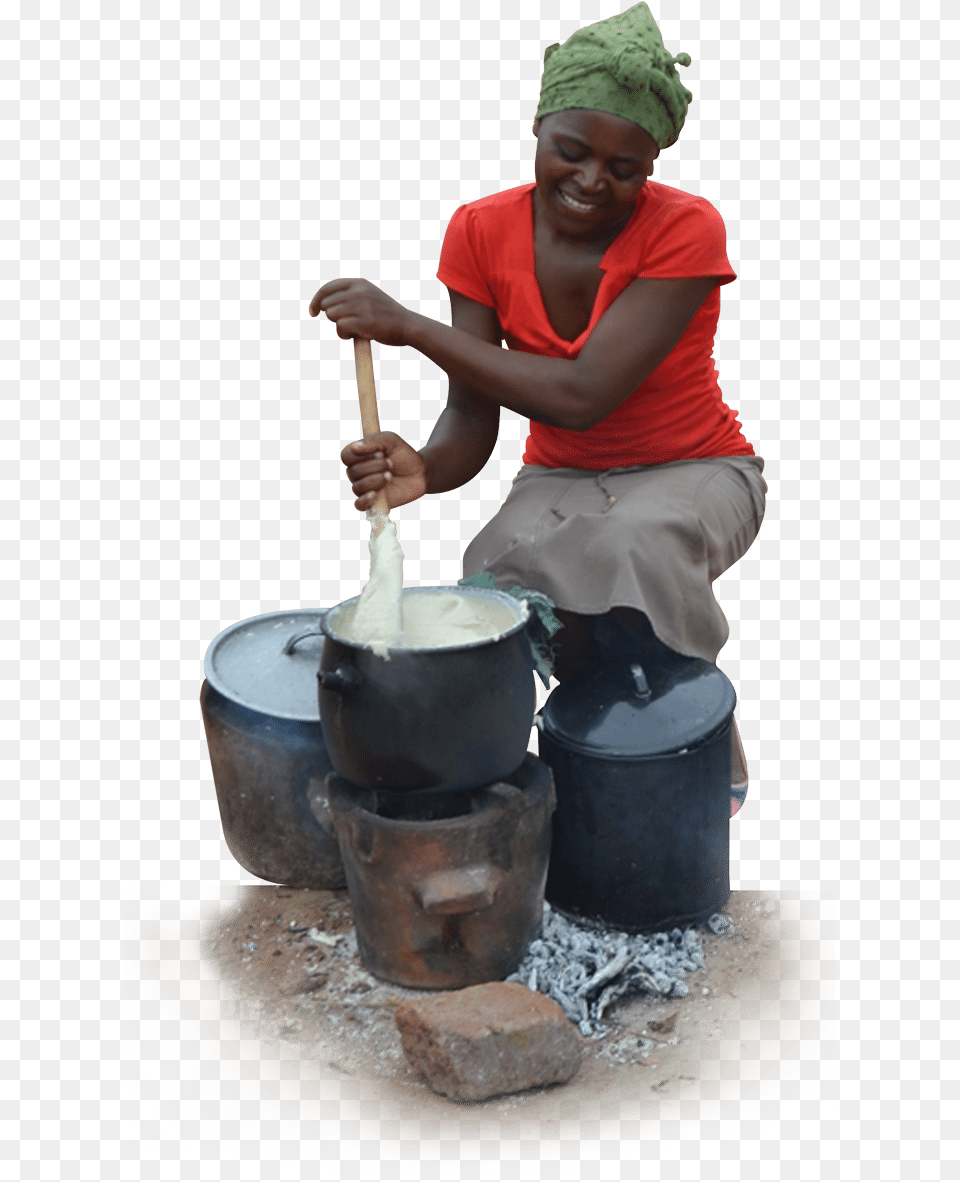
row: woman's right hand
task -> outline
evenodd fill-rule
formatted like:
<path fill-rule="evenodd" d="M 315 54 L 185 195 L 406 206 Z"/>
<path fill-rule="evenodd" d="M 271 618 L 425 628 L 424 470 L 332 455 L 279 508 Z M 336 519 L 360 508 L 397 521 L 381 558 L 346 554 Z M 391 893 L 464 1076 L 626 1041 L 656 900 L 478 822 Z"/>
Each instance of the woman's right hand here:
<path fill-rule="evenodd" d="M 347 445 L 341 452 L 341 460 L 345 465 L 355 498 L 355 508 L 362 513 L 372 508 L 380 490 L 385 488 L 388 507 L 392 509 L 422 497 L 427 491 L 426 464 L 422 456 L 398 435 L 392 432 L 379 432 Z"/>

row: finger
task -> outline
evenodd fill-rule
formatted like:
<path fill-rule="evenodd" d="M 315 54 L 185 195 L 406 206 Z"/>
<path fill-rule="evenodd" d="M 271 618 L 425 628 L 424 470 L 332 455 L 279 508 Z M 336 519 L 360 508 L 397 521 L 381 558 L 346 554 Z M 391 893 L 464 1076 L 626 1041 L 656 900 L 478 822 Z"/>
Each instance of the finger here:
<path fill-rule="evenodd" d="M 391 475 L 388 471 L 367 476 L 360 480 L 352 482 L 351 488 L 356 496 L 360 496 L 372 492 L 378 492 L 383 489 L 390 483 Z"/>
<path fill-rule="evenodd" d="M 396 446 L 396 441 L 381 434 L 376 434 L 367 439 L 356 441 L 342 448 L 340 459 L 349 468 L 354 465 L 364 463 L 375 459 L 385 461 L 385 467 L 392 471 L 394 466 L 390 453 Z"/>
<path fill-rule="evenodd" d="M 382 495 L 385 499 L 388 507 L 392 507 L 393 502 L 390 487 L 383 488 L 369 491 L 358 496 L 354 503 L 358 510 L 364 511 L 372 509 Z"/>
<path fill-rule="evenodd" d="M 364 321 L 353 312 L 343 309 L 333 313 L 327 309 L 326 315 L 336 328 L 338 335 L 343 339 L 351 339 L 358 336 L 373 339 L 370 332 L 366 330 L 367 326 Z"/>
<path fill-rule="evenodd" d="M 356 309 L 345 306 L 334 309 L 325 309 L 325 314 L 328 320 L 339 329 L 349 330 L 350 335 L 364 335 L 371 339 L 369 332 L 365 331 L 369 326 Z"/>
<path fill-rule="evenodd" d="M 324 298 L 332 294 L 346 290 L 355 280 L 348 278 L 337 278 L 325 284 L 316 292 L 311 301 L 309 307 L 311 315 L 316 316 L 321 309 L 321 303 Z"/>
<path fill-rule="evenodd" d="M 316 317 L 323 309 L 323 302 L 330 297 L 330 293 L 331 284 L 327 284 L 320 288 L 315 294 L 309 304 L 309 311 L 310 315 Z M 335 284 L 339 281 L 334 281 Z"/>
<path fill-rule="evenodd" d="M 369 476 L 391 474 L 392 470 L 388 462 L 381 458 L 348 465 L 346 474 L 352 484 Z"/>
<path fill-rule="evenodd" d="M 341 452 L 341 461 L 347 465 L 369 459 L 379 454 L 383 454 L 383 448 L 375 442 L 363 440 L 359 440 L 345 446 Z"/>
<path fill-rule="evenodd" d="M 375 446 L 366 444 L 362 441 L 358 441 L 344 447 L 340 453 L 340 457 L 343 464 L 349 466 L 356 463 L 373 458 L 377 453 Z"/>
<path fill-rule="evenodd" d="M 335 319 L 348 311 L 351 306 L 351 300 L 346 296 L 339 293 L 335 293 L 320 300 L 318 305 L 321 311 L 331 319 Z"/>
<path fill-rule="evenodd" d="M 354 503 L 357 510 L 365 512 L 372 509 L 377 499 L 377 493 L 370 493 L 356 499 Z"/>
<path fill-rule="evenodd" d="M 383 470 L 391 466 L 388 458 L 381 449 L 375 451 L 355 452 L 351 458 L 345 462 L 349 466 L 354 464 L 359 465 L 364 464 L 369 465 L 376 462 L 378 466 L 377 470 Z"/>

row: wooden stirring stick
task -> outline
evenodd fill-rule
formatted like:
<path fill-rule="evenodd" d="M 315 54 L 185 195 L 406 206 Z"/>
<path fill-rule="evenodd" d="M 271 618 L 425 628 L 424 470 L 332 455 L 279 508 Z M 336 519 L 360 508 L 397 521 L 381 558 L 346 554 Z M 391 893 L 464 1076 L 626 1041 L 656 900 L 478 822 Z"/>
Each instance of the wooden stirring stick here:
<path fill-rule="evenodd" d="M 375 382 L 370 341 L 362 338 L 354 338 L 355 363 L 361 418 L 362 432 L 364 436 L 380 432 L 380 426 L 376 396 Z M 379 534 L 388 511 L 385 488 L 377 496 L 372 509 L 375 519 L 373 526 L 373 534 Z"/>

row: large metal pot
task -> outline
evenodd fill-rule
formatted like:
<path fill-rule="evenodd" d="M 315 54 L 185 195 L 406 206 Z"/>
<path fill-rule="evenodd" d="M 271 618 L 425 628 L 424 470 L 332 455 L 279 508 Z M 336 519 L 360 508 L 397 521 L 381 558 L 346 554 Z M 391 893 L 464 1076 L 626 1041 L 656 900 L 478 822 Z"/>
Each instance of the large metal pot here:
<path fill-rule="evenodd" d="M 651 636 L 643 645 L 623 636 L 621 644 L 607 649 L 605 666 L 587 677 L 566 679 L 551 695 L 538 718 L 540 756 L 552 767 L 558 799 L 546 896 L 550 903 L 571 914 L 630 931 L 656 930 L 706 919 L 729 898 L 730 738 L 736 692 L 720 670 L 704 660 L 678 655 Z"/>
<path fill-rule="evenodd" d="M 320 622 L 325 636 L 319 675 L 319 711 L 330 758 L 336 773 L 360 787 L 398 791 L 468 789 L 504 779 L 518 768 L 526 754 L 535 707 L 532 654 L 526 633 L 528 607 L 500 591 L 469 587 L 405 588 L 403 598 L 455 593 L 506 610 L 513 623 L 495 638 L 444 648 L 392 648 L 386 658 L 343 637 L 344 621 L 359 601 L 355 598 L 330 609 Z"/>
<path fill-rule="evenodd" d="M 268 881 L 296 887 L 338 889 L 345 885 L 343 866 L 326 799 L 326 777 L 332 768 L 324 743 L 316 696 L 316 677 L 323 640 L 316 609 L 270 613 L 234 624 L 216 636 L 207 650 L 200 702 L 225 839 L 233 856 L 249 872 Z"/>

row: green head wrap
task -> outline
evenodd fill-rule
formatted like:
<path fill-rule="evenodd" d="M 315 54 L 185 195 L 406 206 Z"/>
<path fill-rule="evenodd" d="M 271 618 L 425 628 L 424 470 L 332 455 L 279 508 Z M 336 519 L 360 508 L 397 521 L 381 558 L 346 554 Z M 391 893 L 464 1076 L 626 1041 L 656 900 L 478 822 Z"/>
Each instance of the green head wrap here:
<path fill-rule="evenodd" d="M 692 94 L 682 86 L 675 64 L 689 66 L 691 58 L 684 52 L 672 58 L 663 45 L 661 34 L 646 3 L 639 3 L 625 12 L 577 31 L 562 45 L 549 46 L 545 52 L 540 102 L 536 118 L 574 108 L 598 110 L 625 118 L 647 131 L 662 149 L 672 145 L 678 139 Z"/>

